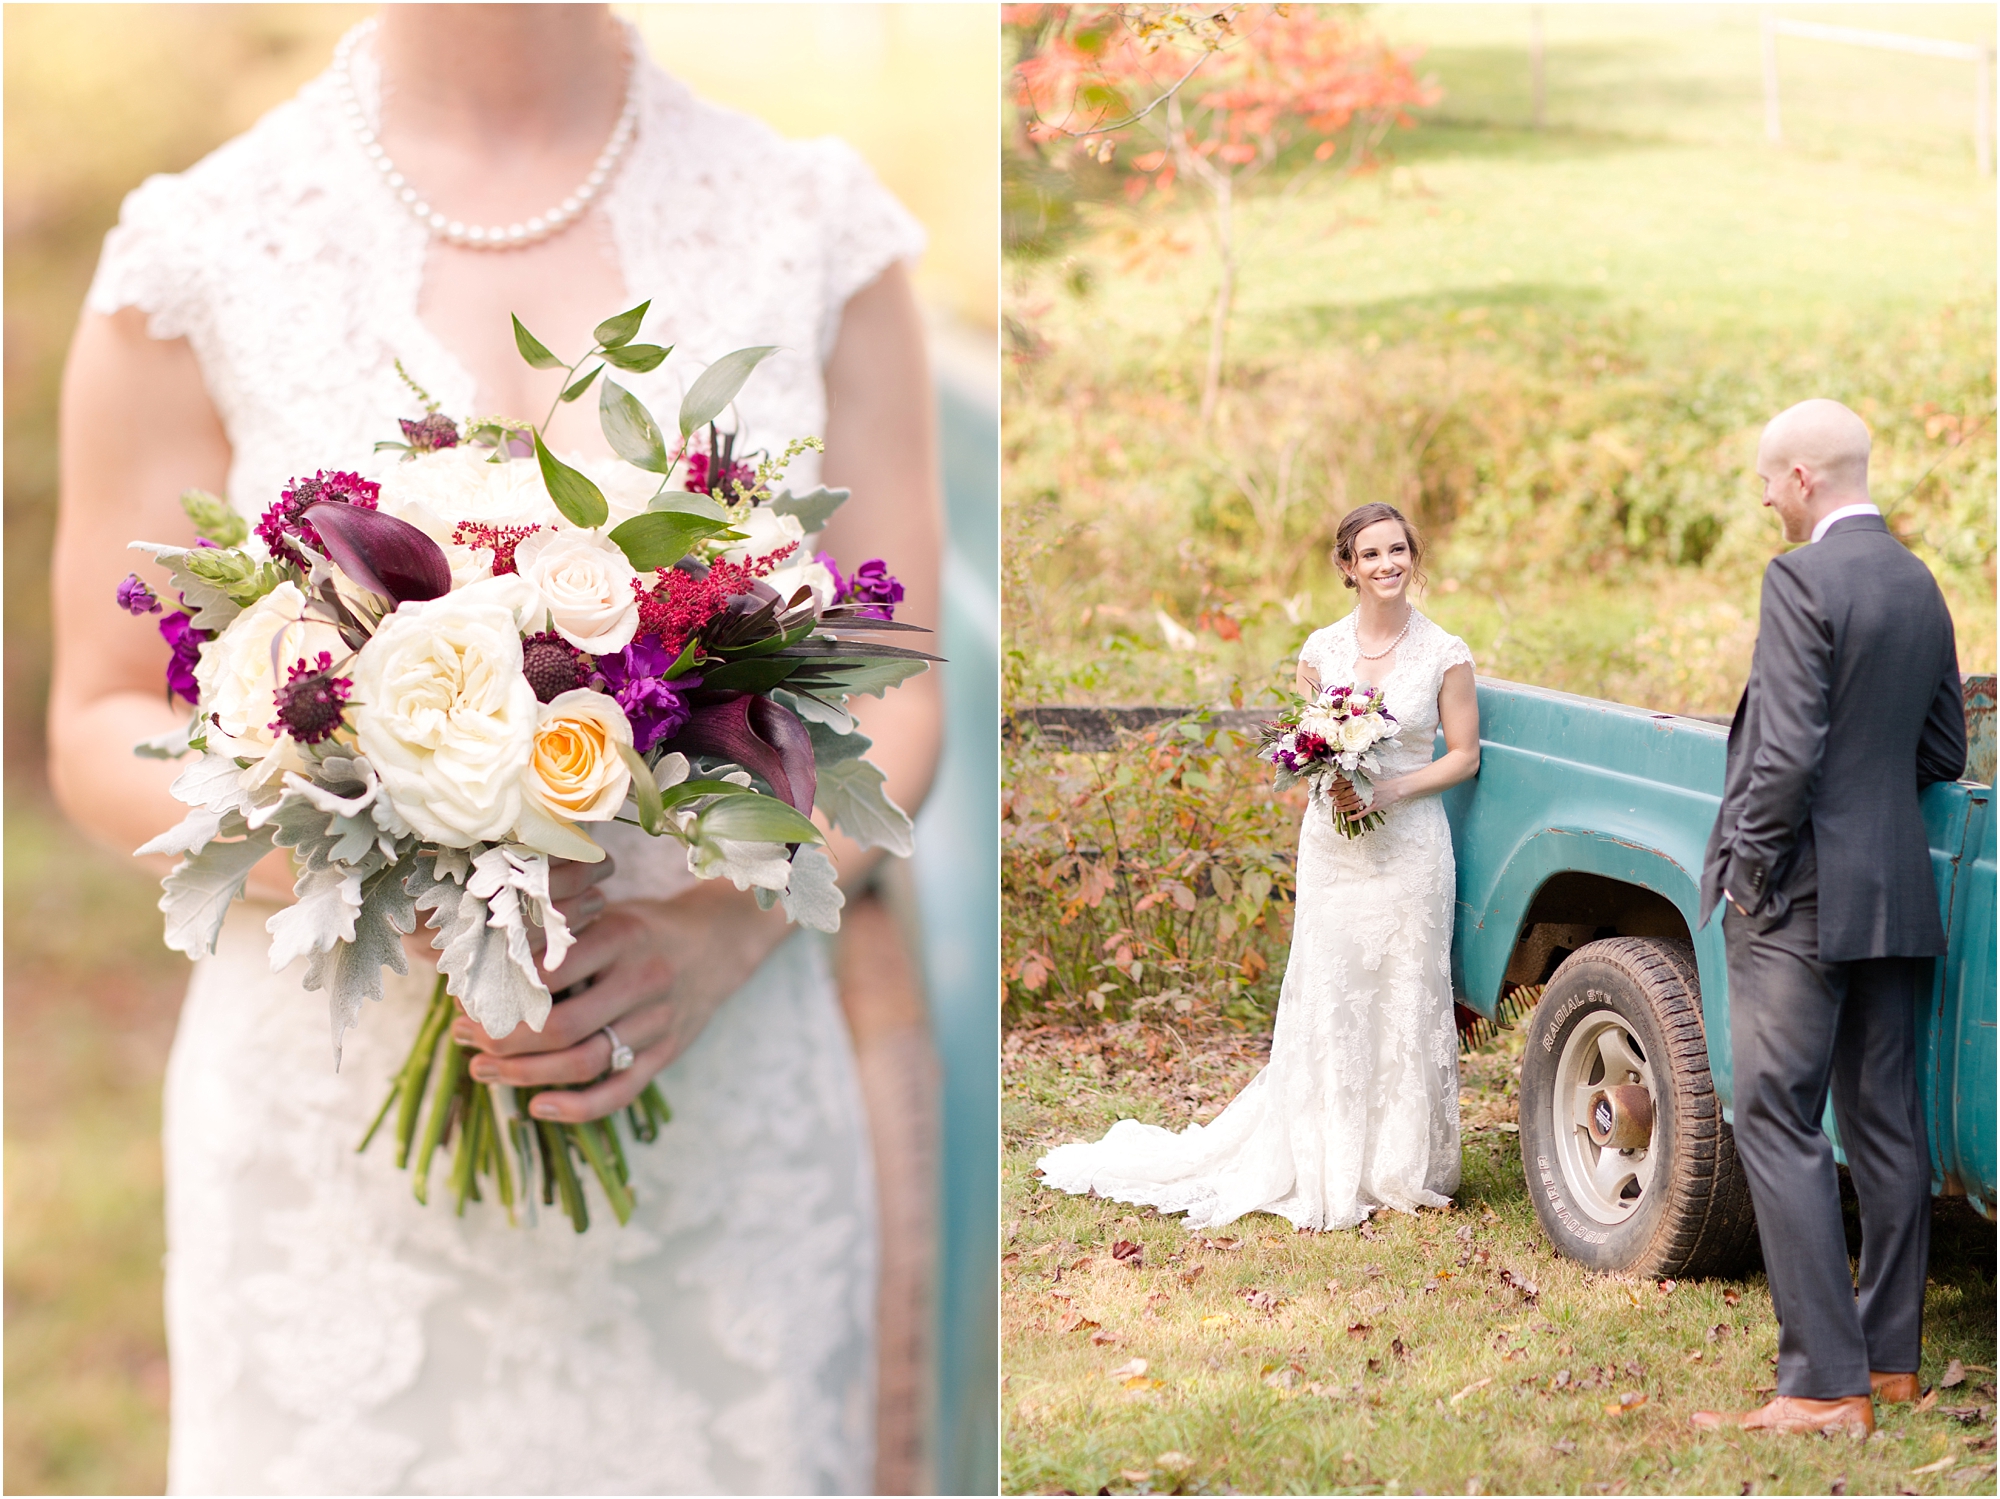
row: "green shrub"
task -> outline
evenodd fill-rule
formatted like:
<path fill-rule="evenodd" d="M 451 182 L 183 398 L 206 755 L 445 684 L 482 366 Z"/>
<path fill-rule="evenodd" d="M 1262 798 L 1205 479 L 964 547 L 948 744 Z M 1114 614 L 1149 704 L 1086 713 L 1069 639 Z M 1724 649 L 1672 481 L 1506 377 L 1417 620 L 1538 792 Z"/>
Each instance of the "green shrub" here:
<path fill-rule="evenodd" d="M 1294 888 L 1293 849 L 1303 796 L 1274 794 L 1264 768 L 1238 736 L 1198 715 L 1139 734 L 1123 734 L 1116 750 L 1083 754 L 1056 748 L 1027 728 L 1008 756 L 1003 801 L 1004 982 L 1008 1024 L 1157 1015 L 1200 1022 L 1264 1023 L 1274 1010 L 1288 941 Z"/>

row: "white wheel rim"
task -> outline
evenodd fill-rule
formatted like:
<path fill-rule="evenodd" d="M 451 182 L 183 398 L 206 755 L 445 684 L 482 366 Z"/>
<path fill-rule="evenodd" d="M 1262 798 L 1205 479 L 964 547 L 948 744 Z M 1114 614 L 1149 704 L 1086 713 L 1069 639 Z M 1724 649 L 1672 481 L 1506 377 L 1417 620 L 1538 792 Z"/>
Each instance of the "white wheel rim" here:
<path fill-rule="evenodd" d="M 1601 1087 L 1623 1084 L 1642 1084 L 1653 1099 L 1656 1132 L 1660 1113 L 1653 1069 L 1631 1027 L 1613 1011 L 1597 1010 L 1582 1018 L 1565 1043 L 1557 1066 L 1552 1101 L 1554 1146 L 1569 1197 L 1594 1222 L 1611 1227 L 1627 1222 L 1646 1202 L 1651 1189 L 1657 1152 L 1650 1148 L 1624 1151 L 1598 1146 L 1589 1129 L 1589 1098 Z"/>

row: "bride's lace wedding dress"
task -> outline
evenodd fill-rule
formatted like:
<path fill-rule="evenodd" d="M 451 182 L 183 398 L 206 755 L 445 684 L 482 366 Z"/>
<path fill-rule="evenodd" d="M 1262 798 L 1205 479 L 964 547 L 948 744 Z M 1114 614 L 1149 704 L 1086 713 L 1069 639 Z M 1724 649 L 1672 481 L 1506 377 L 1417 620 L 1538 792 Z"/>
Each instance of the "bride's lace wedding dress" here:
<path fill-rule="evenodd" d="M 1381 825 L 1351 841 L 1337 831 L 1328 804 L 1316 797 L 1302 821 L 1292 944 L 1279 1002 L 1269 1063 L 1213 1122 L 1177 1133 L 1129 1119 L 1118 1121 L 1100 1142 L 1059 1145 L 1039 1162 L 1046 1185 L 1185 1213 L 1188 1228 L 1218 1227 L 1254 1211 L 1277 1213 L 1303 1229 L 1353 1227 L 1378 1208 L 1443 1207 L 1459 1182 L 1459 1112 L 1450 961 L 1455 875 L 1448 823 L 1439 797 L 1421 796 L 1389 808 Z M 1443 673 L 1473 659 L 1463 642 L 1418 614 L 1382 686 L 1402 732 L 1380 752 L 1386 776 L 1404 775 L 1431 762 Z M 1355 682 L 1358 673 L 1354 614 L 1309 636 L 1300 657 L 1324 685 Z"/>
<path fill-rule="evenodd" d="M 799 933 L 782 945 L 659 1081 L 676 1115 L 657 1143 L 631 1151 L 638 1213 L 622 1230 L 605 1210 L 582 1236 L 551 1210 L 534 1229 L 510 1229 L 496 1206 L 419 1206 L 384 1143 L 354 1152 L 416 1030 L 431 981 L 415 974 L 364 1011 L 335 1074 L 323 997 L 268 969 L 265 905 L 235 908 L 214 956 L 196 966 L 166 1077 L 167 1303 L 172 1382 L 170 1487 L 174 1492 L 460 1493 L 865 1492 L 872 1478 L 876 1211 L 866 1128 L 848 1039 L 819 938 Z M 88 298 L 92 311 L 142 308 L 155 338 L 188 338 L 232 445 L 229 500 L 253 520 L 294 474 L 369 463 L 372 445 L 421 412 L 393 368 L 396 359 L 452 413 L 473 412 L 475 381 L 417 316 L 427 242 L 348 133 L 325 75 L 183 175 L 153 178 L 128 197 Z M 650 63 L 640 63 L 638 133 L 602 204 L 630 303 L 653 299 L 642 338 L 678 349 L 654 376 L 621 376 L 656 413 L 675 409 L 683 373 L 745 344 L 779 345 L 737 405 L 757 445 L 825 430 L 821 369 L 848 297 L 921 247 L 922 233 L 850 150 L 834 142 L 786 143 L 758 123 L 702 104 Z M 640 837 L 616 842 L 612 898 L 670 894 L 688 881 L 678 849 Z M 371 103 L 378 83 L 366 55 L 355 59 L 355 85 Z M 815 483 L 811 453 L 791 477 Z"/>

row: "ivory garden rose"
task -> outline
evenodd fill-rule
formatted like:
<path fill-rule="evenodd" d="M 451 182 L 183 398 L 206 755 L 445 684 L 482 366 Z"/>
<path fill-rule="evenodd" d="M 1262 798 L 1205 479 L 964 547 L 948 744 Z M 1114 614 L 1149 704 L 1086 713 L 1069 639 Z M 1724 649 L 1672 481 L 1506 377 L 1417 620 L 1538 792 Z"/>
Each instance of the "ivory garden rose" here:
<path fill-rule="evenodd" d="M 404 605 L 386 620 L 355 658 L 351 717 L 359 746 L 380 777 L 396 809 L 421 836 L 450 848 L 502 840 L 516 827 L 522 807 L 524 773 L 530 759 L 541 706 L 522 673 L 521 629 L 537 600 L 533 586 L 515 575 L 483 580 L 429 602 Z"/>
<path fill-rule="evenodd" d="M 621 549 L 600 532 L 577 530 L 543 530 L 522 539 L 514 552 L 517 573 L 533 584 L 558 633 L 572 645 L 595 656 L 619 652 L 632 642 L 640 621 L 634 585 L 638 576 Z"/>
<path fill-rule="evenodd" d="M 276 692 L 286 666 L 323 650 L 345 653 L 337 633 L 328 625 L 306 618 L 306 598 L 296 585 L 286 580 L 246 609 L 213 641 L 202 648 L 194 673 L 201 701 L 210 714 L 208 736 L 217 751 L 262 762 L 268 758 L 282 736 L 272 726 L 277 717 Z M 280 676 L 273 678 L 274 657 Z"/>

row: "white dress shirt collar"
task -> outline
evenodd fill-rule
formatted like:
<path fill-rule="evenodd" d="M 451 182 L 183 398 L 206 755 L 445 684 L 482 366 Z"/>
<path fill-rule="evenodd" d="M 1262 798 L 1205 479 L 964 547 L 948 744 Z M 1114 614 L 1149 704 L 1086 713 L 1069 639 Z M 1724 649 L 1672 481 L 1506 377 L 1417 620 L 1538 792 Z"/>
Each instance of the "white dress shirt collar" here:
<path fill-rule="evenodd" d="M 1859 515 L 1880 515 L 1880 510 L 1874 503 L 1862 502 L 1841 507 L 1823 517 L 1816 525 L 1811 536 L 1811 542 L 1817 543 L 1834 524 L 1844 519 Z"/>

